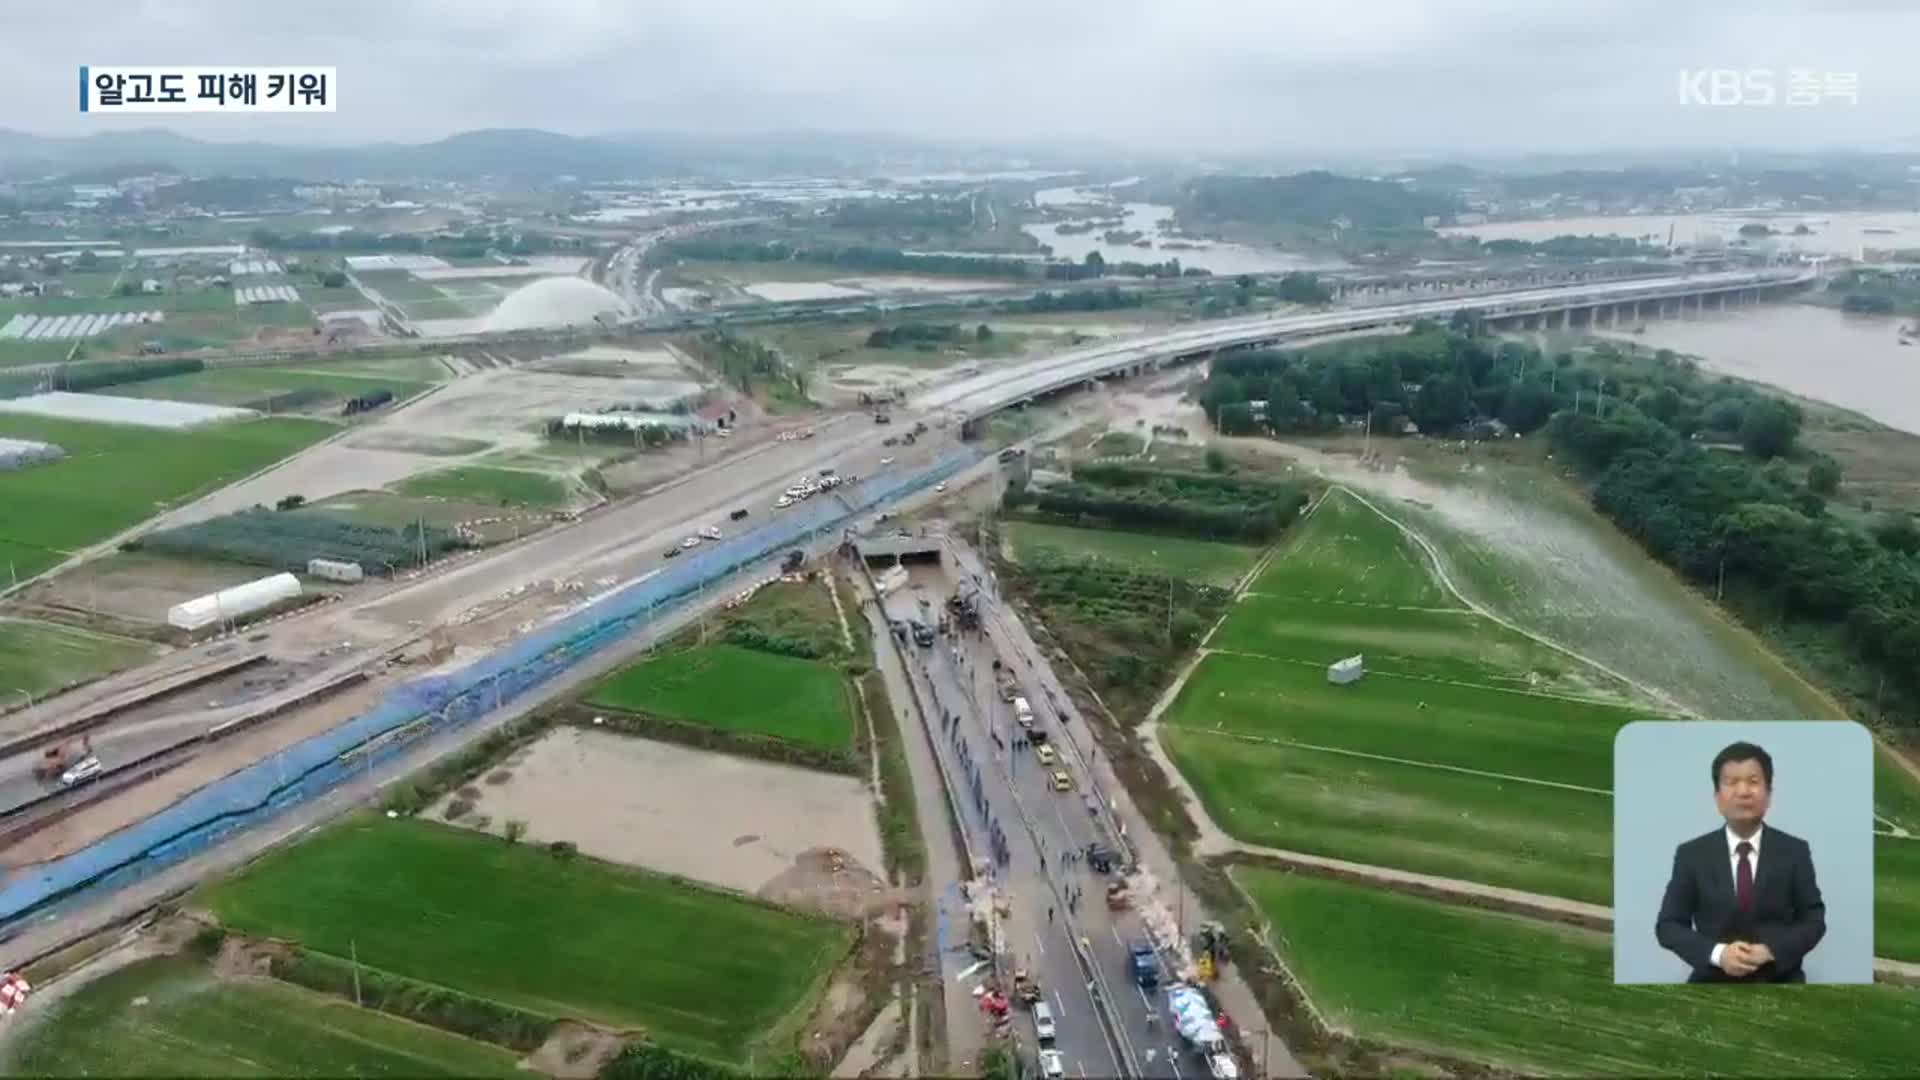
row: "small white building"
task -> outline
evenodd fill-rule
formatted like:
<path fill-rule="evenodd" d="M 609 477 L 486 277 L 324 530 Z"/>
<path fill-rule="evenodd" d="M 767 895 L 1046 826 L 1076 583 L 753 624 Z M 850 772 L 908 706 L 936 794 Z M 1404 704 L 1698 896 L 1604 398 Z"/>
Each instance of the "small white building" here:
<path fill-rule="evenodd" d="M 309 561 L 307 571 L 309 576 L 330 581 L 346 583 L 358 583 L 364 579 L 364 570 L 358 562 L 317 558 Z"/>
<path fill-rule="evenodd" d="M 1338 661 L 1328 667 L 1328 682 L 1338 685 L 1345 685 L 1358 681 L 1364 674 L 1363 656 L 1358 654 Z"/>
<path fill-rule="evenodd" d="M 162 285 L 157 279 L 147 278 L 142 281 L 141 286 L 141 292 L 148 294 L 159 294 L 162 290 Z"/>

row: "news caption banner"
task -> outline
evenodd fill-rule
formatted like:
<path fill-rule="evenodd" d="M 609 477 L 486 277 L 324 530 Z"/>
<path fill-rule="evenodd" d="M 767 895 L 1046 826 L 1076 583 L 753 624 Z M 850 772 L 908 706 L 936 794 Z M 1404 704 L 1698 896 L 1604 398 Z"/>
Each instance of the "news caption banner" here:
<path fill-rule="evenodd" d="M 337 68 L 330 66 L 103 66 L 83 65 L 79 67 L 79 108 L 82 113 L 182 113 L 208 112 L 289 113 L 337 111 Z"/>

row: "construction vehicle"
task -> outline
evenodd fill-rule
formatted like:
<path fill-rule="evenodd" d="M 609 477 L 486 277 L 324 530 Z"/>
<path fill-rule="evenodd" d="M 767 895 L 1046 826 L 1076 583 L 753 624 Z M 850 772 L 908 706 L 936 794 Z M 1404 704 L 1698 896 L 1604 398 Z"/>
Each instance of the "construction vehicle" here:
<path fill-rule="evenodd" d="M 1229 950 L 1228 934 L 1224 926 L 1218 922 L 1210 921 L 1202 924 L 1194 934 L 1193 943 L 1193 953 L 1210 960 L 1213 968 L 1224 966 L 1229 960 Z"/>
<path fill-rule="evenodd" d="M 42 782 L 54 782 L 71 768 L 92 756 L 90 737 L 67 738 L 46 748 L 32 770 L 36 779 Z"/>

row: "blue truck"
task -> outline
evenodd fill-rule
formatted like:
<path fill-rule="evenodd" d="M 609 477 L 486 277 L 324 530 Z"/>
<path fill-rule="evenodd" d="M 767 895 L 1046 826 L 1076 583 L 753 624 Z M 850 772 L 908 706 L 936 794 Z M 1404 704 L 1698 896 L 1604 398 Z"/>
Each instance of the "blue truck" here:
<path fill-rule="evenodd" d="M 1129 959 L 1134 980 L 1141 989 L 1151 991 L 1157 987 L 1159 974 L 1157 954 L 1153 946 L 1149 942 L 1137 941 L 1128 945 Z"/>

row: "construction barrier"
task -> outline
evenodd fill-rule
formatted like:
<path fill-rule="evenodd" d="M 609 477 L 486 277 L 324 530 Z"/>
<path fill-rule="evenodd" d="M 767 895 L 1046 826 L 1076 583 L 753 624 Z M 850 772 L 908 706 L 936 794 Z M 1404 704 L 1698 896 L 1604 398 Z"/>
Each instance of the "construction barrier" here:
<path fill-rule="evenodd" d="M 853 517 L 910 492 L 940 482 L 977 463 L 984 455 L 965 447 L 949 453 L 924 472 L 895 477 L 883 476 L 846 486 L 763 527 L 708 546 L 454 673 L 416 678 L 394 688 L 371 711 L 200 788 L 162 811 L 76 852 L 22 871 L 0 891 L 0 941 L 22 929 L 26 921 L 46 921 L 70 906 L 95 900 L 199 853 L 233 833 L 251 828 L 392 760 L 420 740 L 462 727 L 535 689 L 608 646 L 676 609 L 709 585 L 753 563 L 850 527 Z"/>

